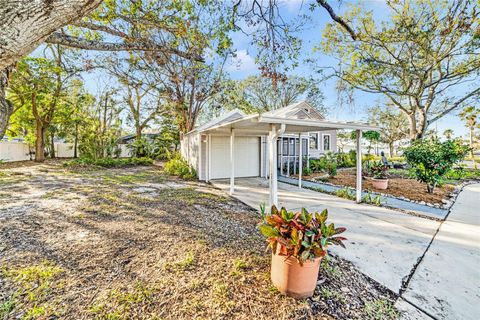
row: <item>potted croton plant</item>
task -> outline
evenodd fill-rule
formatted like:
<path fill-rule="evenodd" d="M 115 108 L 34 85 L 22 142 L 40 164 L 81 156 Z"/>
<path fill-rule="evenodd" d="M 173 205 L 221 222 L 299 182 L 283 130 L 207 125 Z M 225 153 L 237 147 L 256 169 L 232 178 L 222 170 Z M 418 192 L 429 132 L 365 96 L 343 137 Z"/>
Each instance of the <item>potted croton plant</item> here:
<path fill-rule="evenodd" d="M 265 207 L 261 206 L 263 222 L 259 227 L 260 232 L 267 238 L 268 246 L 272 251 L 271 270 L 271 279 L 274 285 L 280 292 L 296 298 L 305 298 L 312 295 L 315 289 L 321 260 L 327 253 L 327 247 L 332 244 L 345 247 L 342 241 L 347 239 L 337 235 L 344 232 L 347 228 L 335 228 L 333 223 L 327 225 L 328 213 L 326 209 L 321 212 L 310 213 L 305 209 L 295 213 L 282 208 L 279 210 L 273 205 L 270 213 L 265 213 Z"/>
<path fill-rule="evenodd" d="M 372 175 L 372 182 L 373 188 L 377 189 L 384 190 L 388 188 L 388 183 L 387 172 L 388 168 L 383 163 L 379 162 L 375 162 L 370 166 L 370 171 Z"/>

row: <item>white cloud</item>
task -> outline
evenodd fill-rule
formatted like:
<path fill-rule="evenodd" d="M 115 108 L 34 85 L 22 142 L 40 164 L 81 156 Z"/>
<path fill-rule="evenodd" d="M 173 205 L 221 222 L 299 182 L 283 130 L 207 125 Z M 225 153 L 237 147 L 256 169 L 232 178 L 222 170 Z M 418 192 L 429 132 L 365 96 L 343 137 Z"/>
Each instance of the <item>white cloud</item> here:
<path fill-rule="evenodd" d="M 232 58 L 229 65 L 227 66 L 226 70 L 230 72 L 239 71 L 252 71 L 257 70 L 257 66 L 256 66 L 254 58 L 251 57 L 246 50 L 238 50 L 236 53 L 236 57 Z"/>

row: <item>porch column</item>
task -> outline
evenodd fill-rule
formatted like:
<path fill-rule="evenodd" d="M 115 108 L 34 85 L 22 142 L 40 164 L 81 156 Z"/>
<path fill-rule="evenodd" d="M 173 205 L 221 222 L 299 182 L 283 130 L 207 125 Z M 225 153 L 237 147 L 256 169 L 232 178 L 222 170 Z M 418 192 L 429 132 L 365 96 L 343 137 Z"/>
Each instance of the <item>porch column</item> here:
<path fill-rule="evenodd" d="M 207 163 L 206 167 L 207 171 L 207 182 L 209 182 L 211 178 L 211 139 L 211 134 L 208 134 L 207 137 Z"/>
<path fill-rule="evenodd" d="M 230 140 L 230 163 L 231 167 L 230 184 L 230 194 L 231 196 L 234 192 L 234 174 L 235 176 L 234 167 L 234 157 L 235 159 L 234 150 L 234 143 L 235 133 L 234 129 L 231 129 Z"/>
<path fill-rule="evenodd" d="M 276 156 L 275 149 L 276 143 L 275 138 L 276 128 L 273 124 L 271 130 L 269 133 L 268 140 L 269 148 L 269 170 L 270 168 L 269 177 L 269 205 L 270 207 L 278 202 L 277 187 L 276 189 L 277 180 L 276 159 L 275 154 Z"/>
<path fill-rule="evenodd" d="M 283 175 L 284 175 L 283 170 L 283 139 L 284 138 L 280 137 L 280 174 Z M 274 144 L 278 143 L 275 140 Z M 276 164 L 277 166 L 279 165 L 277 164 Z M 278 159 L 277 160 L 278 162 Z"/>
<path fill-rule="evenodd" d="M 359 203 L 362 201 L 362 158 L 361 147 L 362 131 L 357 129 L 356 134 L 356 202 Z"/>
<path fill-rule="evenodd" d="M 307 168 L 310 168 L 309 164 L 310 162 L 309 163 L 310 158 L 309 160 L 310 156 L 310 134 L 308 135 L 307 144 L 307 158 L 306 165 L 307 163 Z"/>
<path fill-rule="evenodd" d="M 299 179 L 298 180 L 298 185 L 300 189 L 302 186 L 302 175 L 303 167 L 302 160 L 303 162 L 302 155 L 302 151 L 303 153 L 302 146 L 302 140 L 301 133 L 299 133 L 299 170 L 298 175 Z"/>

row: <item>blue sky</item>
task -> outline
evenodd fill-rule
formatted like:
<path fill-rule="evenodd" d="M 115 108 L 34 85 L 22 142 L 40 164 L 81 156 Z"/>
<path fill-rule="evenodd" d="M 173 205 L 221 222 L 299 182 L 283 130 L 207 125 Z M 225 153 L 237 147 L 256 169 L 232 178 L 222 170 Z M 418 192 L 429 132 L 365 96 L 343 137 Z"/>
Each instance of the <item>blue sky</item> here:
<path fill-rule="evenodd" d="M 335 85 L 335 79 L 319 83 L 325 97 L 324 104 L 329 111 L 326 117 L 335 120 L 358 121 L 367 119 L 366 111 L 368 107 L 382 103 L 383 97 L 379 95 L 365 93 L 357 90 L 354 95 L 354 102 L 350 105 L 341 105 L 338 101 Z M 252 75 L 259 75 L 258 67 L 255 63 L 256 49 L 250 43 L 250 38 L 242 32 L 238 32 L 232 35 L 234 48 L 237 52 L 237 57 L 230 62 L 226 69 L 232 79 L 240 80 Z M 312 53 L 312 48 L 320 42 L 323 29 L 332 20 L 323 8 L 316 8 L 312 15 L 312 19 L 299 36 L 303 40 L 302 52 L 305 57 Z M 463 136 L 467 135 L 467 129 L 455 113 L 445 117 L 433 124 L 429 129 L 436 129 L 440 136 L 446 128 L 454 129 L 454 136 Z M 310 13 L 309 4 L 315 0 L 284 0 L 280 5 L 283 17 L 287 19 L 294 19 L 300 13 Z M 97 94 L 100 89 L 111 83 L 112 79 L 107 78 L 102 71 L 83 75 L 87 88 L 93 94 Z M 363 1 L 367 9 L 373 10 L 375 19 L 388 19 L 385 1 L 377 0 Z M 337 13 L 341 14 L 348 8 L 349 4 L 357 4 L 359 1 L 349 0 L 337 1 L 331 0 L 331 4 Z M 320 66 L 336 66 L 334 59 L 317 52 L 315 56 Z M 311 66 L 301 65 L 293 71 L 289 75 L 312 75 Z M 95 58 L 95 53 L 88 54 Z"/>
<path fill-rule="evenodd" d="M 355 91 L 353 105 L 340 105 L 335 88 L 335 80 L 331 79 L 320 84 L 325 96 L 325 105 L 329 111 L 328 118 L 339 120 L 366 120 L 366 109 L 370 106 L 382 103 L 383 99 L 381 95 L 370 94 L 359 91 Z M 242 79 L 250 75 L 259 74 L 254 58 L 256 53 L 255 48 L 249 44 L 250 40 L 244 33 L 239 32 L 233 35 L 234 47 L 237 51 L 237 58 L 227 69 L 230 75 L 234 79 Z M 305 55 L 310 54 L 314 46 L 320 42 L 323 29 L 327 23 L 331 23 L 331 19 L 326 11 L 321 8 L 317 8 L 313 13 L 313 19 L 301 34 L 300 37 L 303 42 L 303 51 Z M 429 129 L 437 129 L 440 136 L 445 129 L 450 128 L 454 130 L 454 135 L 459 136 L 463 136 L 468 132 L 460 119 L 454 114 L 445 117 L 433 124 Z M 296 16 L 300 13 L 310 13 L 309 9 L 309 5 L 314 0 L 286 0 L 281 4 L 282 15 L 288 19 Z M 384 1 L 369 0 L 371 1 L 363 1 L 366 8 L 373 10 L 375 19 L 387 19 L 386 8 Z M 359 1 L 346 1 L 344 0 L 339 2 L 335 1 L 330 1 L 336 12 L 340 14 L 346 10 L 350 4 L 355 4 Z M 318 65 L 327 66 L 335 66 L 336 63 L 334 59 L 317 52 L 315 56 L 318 60 Z M 313 74 L 308 65 L 301 65 L 290 73 L 292 75 L 306 75 Z"/>

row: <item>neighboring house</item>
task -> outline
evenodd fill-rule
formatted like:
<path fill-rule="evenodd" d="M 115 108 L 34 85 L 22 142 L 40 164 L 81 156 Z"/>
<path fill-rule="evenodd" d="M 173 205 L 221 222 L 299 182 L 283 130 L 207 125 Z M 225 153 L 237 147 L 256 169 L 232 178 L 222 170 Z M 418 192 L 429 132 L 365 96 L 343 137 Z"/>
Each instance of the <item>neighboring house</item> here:
<path fill-rule="evenodd" d="M 280 109 L 260 114 L 246 115 L 238 110 L 234 110 L 203 125 L 182 136 L 181 141 L 181 154 L 197 171 L 200 180 L 208 181 L 214 179 L 242 177 L 268 177 L 271 173 L 275 174 L 279 170 L 284 174 L 299 173 L 299 167 L 308 166 L 308 158 L 316 158 L 328 151 L 336 152 L 336 131 L 341 129 L 366 130 L 375 130 L 375 128 L 363 123 L 328 121 L 306 102 L 299 102 Z M 276 170 L 270 171 L 270 163 L 276 163 Z M 269 148 L 270 141 L 275 141 L 276 145 Z M 300 150 L 300 138 L 303 142 Z M 270 154 L 271 148 L 274 154 Z"/>
<path fill-rule="evenodd" d="M 129 144 L 133 142 L 136 138 L 136 134 L 132 134 L 119 138 L 117 141 L 118 144 Z M 154 141 L 155 139 L 159 134 L 155 133 L 147 133 L 142 135 L 142 137 L 146 139 L 150 143 Z"/>

